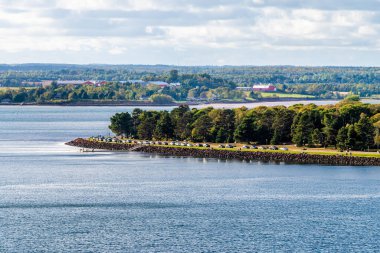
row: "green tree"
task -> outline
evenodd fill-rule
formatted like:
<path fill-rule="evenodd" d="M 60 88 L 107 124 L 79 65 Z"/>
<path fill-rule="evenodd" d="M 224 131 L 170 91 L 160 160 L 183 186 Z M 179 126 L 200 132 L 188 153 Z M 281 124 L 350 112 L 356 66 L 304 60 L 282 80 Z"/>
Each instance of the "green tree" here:
<path fill-rule="evenodd" d="M 323 132 L 322 132 L 317 128 L 313 130 L 312 137 L 312 143 L 315 145 L 320 145 L 324 143 L 324 137 Z"/>
<path fill-rule="evenodd" d="M 357 140 L 358 138 L 354 125 L 349 124 L 349 125 L 346 126 L 347 130 L 347 137 L 346 141 L 345 141 L 348 148 L 353 149 L 357 149 Z"/>
<path fill-rule="evenodd" d="M 252 91 L 250 91 L 248 95 L 249 98 L 253 99 L 258 100 L 262 99 L 262 97 L 261 93 Z"/>
<path fill-rule="evenodd" d="M 170 114 L 174 128 L 174 137 L 181 140 L 184 140 L 191 137 L 191 130 L 192 118 L 192 114 L 188 105 L 180 105 L 179 107 L 172 110 Z"/>
<path fill-rule="evenodd" d="M 173 98 L 171 96 L 163 94 L 155 94 L 151 96 L 150 99 L 153 103 L 160 104 L 169 104 L 173 103 Z"/>
<path fill-rule="evenodd" d="M 179 80 L 178 70 L 171 70 L 169 74 L 168 81 L 169 82 L 178 82 Z"/>
<path fill-rule="evenodd" d="M 358 95 L 350 95 L 346 97 L 343 101 L 343 102 L 347 103 L 352 102 L 359 102 L 360 100 L 360 96 Z"/>
<path fill-rule="evenodd" d="M 271 140 L 271 144 L 276 145 L 274 144 L 279 144 L 285 142 L 289 142 L 291 139 L 291 127 L 294 115 L 294 112 L 291 110 L 289 110 L 285 107 L 279 107 L 281 108 L 277 108 L 275 114 L 272 125 L 273 133 Z"/>
<path fill-rule="evenodd" d="M 336 145 L 336 139 L 337 131 L 342 127 L 339 121 L 339 116 L 337 112 L 333 111 L 329 111 L 324 114 L 323 122 L 324 126 L 322 130 L 325 137 L 324 140 L 324 145 L 325 147 L 329 145 Z"/>
<path fill-rule="evenodd" d="M 360 116 L 360 120 L 356 123 L 354 125 L 355 130 L 358 136 L 358 139 L 357 144 L 360 149 L 365 150 L 374 145 L 374 133 L 375 129 L 368 116 L 367 115 L 362 113 Z"/>
<path fill-rule="evenodd" d="M 156 121 L 157 123 L 156 117 L 157 113 L 155 112 L 143 112 L 140 116 L 139 118 L 140 122 L 138 126 L 137 127 L 137 134 L 138 138 L 143 139 L 151 140 L 153 136 L 154 131 L 156 127 Z"/>
<path fill-rule="evenodd" d="M 353 124 L 359 120 L 360 118 L 361 113 L 369 114 L 370 113 L 370 109 L 366 105 L 359 103 L 355 103 L 357 104 L 347 104 L 339 108 L 339 115 L 342 121 L 342 123 L 343 125 L 348 124 Z"/>
<path fill-rule="evenodd" d="M 347 141 L 348 129 L 347 127 L 343 127 L 339 129 L 336 139 L 337 139 L 337 146 L 340 150 L 344 150 L 347 149 Z"/>
<path fill-rule="evenodd" d="M 308 111 L 304 111 L 300 113 L 295 118 L 295 119 L 292 126 L 292 140 L 297 146 L 301 146 L 312 143 L 312 135 L 314 127 L 314 126 Z"/>
<path fill-rule="evenodd" d="M 133 132 L 133 123 L 131 115 L 127 112 L 123 113 L 117 113 L 113 116 L 111 118 L 111 125 L 109 125 L 109 129 L 114 133 L 118 135 L 123 135 L 128 136 L 132 134 Z"/>
<path fill-rule="evenodd" d="M 19 103 L 24 102 L 27 98 L 27 94 L 24 92 L 20 92 L 22 93 L 16 93 L 13 98 L 13 101 L 17 103 Z"/>
<path fill-rule="evenodd" d="M 213 126 L 211 131 L 213 137 L 213 141 L 220 143 L 225 142 L 233 142 L 234 128 L 234 121 L 235 115 L 233 110 L 229 109 L 213 109 L 208 114 L 212 120 Z"/>
<path fill-rule="evenodd" d="M 133 136 L 137 134 L 137 128 L 140 123 L 140 117 L 143 113 L 143 110 L 139 109 L 141 108 L 136 108 L 132 111 L 132 115 L 133 129 L 132 134 Z"/>
<path fill-rule="evenodd" d="M 70 101 L 74 101 L 79 98 L 78 97 L 78 96 L 75 91 L 73 91 L 69 93 L 68 96 L 68 100 Z"/>
<path fill-rule="evenodd" d="M 89 99 L 89 97 L 86 91 L 83 91 L 80 96 L 81 99 Z"/>
<path fill-rule="evenodd" d="M 241 122 L 237 127 L 235 131 L 234 136 L 235 140 L 239 142 L 249 142 L 253 140 L 254 136 L 254 129 L 253 118 L 249 116 L 247 116 L 243 118 Z"/>
<path fill-rule="evenodd" d="M 160 115 L 159 121 L 158 119 L 154 132 L 153 137 L 158 140 L 167 140 L 173 137 L 173 130 L 174 130 L 169 113 L 166 111 L 162 112 Z"/>
<path fill-rule="evenodd" d="M 375 123 L 374 122 L 375 132 L 374 142 L 377 147 L 377 149 L 379 149 L 380 143 L 380 120 Z M 380 114 L 379 115 L 380 117 Z"/>
<path fill-rule="evenodd" d="M 212 119 L 207 115 L 202 115 L 194 122 L 192 130 L 192 139 L 195 141 L 209 141 L 211 137 Z"/>

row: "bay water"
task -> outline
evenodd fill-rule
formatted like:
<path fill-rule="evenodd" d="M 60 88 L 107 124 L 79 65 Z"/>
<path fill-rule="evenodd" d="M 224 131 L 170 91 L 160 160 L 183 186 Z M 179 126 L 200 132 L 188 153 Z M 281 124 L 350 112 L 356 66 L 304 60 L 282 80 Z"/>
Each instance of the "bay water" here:
<path fill-rule="evenodd" d="M 80 153 L 77 149 L 63 144 L 75 138 L 108 133 L 109 117 L 116 112 L 132 111 L 132 107 L 44 107 L 0 106 L 0 252 L 380 252 L 380 167 L 349 167 L 263 163 L 256 161 L 245 162 L 210 159 L 167 157 L 152 154 L 111 152 Z M 163 109 L 155 107 L 147 109 Z"/>

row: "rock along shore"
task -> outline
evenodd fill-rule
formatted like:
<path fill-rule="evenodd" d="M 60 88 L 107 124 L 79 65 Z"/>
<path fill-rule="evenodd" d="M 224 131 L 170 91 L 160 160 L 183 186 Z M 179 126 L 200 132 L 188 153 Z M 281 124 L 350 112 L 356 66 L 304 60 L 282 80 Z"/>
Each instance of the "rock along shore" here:
<path fill-rule="evenodd" d="M 66 143 L 66 145 L 90 149 L 117 151 L 135 151 L 149 153 L 153 153 L 170 156 L 187 156 L 201 158 L 231 159 L 248 160 L 252 160 L 268 162 L 281 162 L 303 164 L 313 164 L 336 165 L 363 166 L 380 166 L 380 158 L 368 157 L 362 157 L 335 155 L 296 154 L 276 152 L 244 151 L 219 150 L 215 149 L 200 149 L 188 147 L 155 146 L 149 145 L 123 144 L 92 141 L 80 138 Z"/>

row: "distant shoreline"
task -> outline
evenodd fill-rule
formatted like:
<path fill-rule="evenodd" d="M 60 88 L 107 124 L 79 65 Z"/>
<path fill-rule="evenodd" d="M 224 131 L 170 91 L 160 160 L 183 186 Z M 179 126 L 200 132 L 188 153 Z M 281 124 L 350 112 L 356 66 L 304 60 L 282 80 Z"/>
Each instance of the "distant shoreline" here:
<path fill-rule="evenodd" d="M 45 107 L 43 106 L 72 107 L 77 107 L 81 106 L 86 107 L 105 107 L 110 106 L 121 107 L 125 106 L 144 107 L 150 107 L 154 106 L 161 107 L 175 107 L 181 105 L 187 105 L 200 108 L 206 107 L 223 108 L 235 108 L 244 106 L 250 108 L 260 106 L 289 106 L 298 102 L 300 103 L 307 104 L 313 103 L 318 105 L 335 104 L 341 101 L 336 99 L 265 99 L 258 101 L 243 101 L 239 102 L 233 101 L 223 101 L 201 102 L 195 102 L 191 101 L 180 103 L 160 104 L 147 101 L 106 101 L 102 102 L 96 101 L 88 101 L 53 103 L 0 103 L 0 107 L 3 106 L 38 106 Z M 361 100 L 363 103 L 380 104 L 380 99 L 373 99 L 369 98 Z M 266 103 L 271 103 L 270 105 L 266 105 Z"/>
<path fill-rule="evenodd" d="M 230 150 L 225 150 L 210 148 L 177 147 L 171 146 L 144 145 L 101 142 L 87 140 L 82 138 L 78 138 L 65 144 L 67 145 L 86 149 L 114 151 L 132 151 L 148 153 L 154 153 L 162 155 L 177 156 L 204 158 L 227 159 L 250 160 L 269 162 L 281 162 L 301 164 L 315 164 L 328 165 L 351 166 L 380 166 L 380 158 L 337 155 L 329 155 L 300 153 L 300 154 L 281 152 L 250 151 Z"/>
<path fill-rule="evenodd" d="M 167 107 L 178 106 L 184 104 L 191 106 L 213 105 L 234 104 L 234 105 L 255 104 L 269 102 L 291 102 L 298 101 L 302 102 L 306 101 L 312 103 L 312 101 L 330 101 L 335 102 L 340 100 L 334 99 L 322 99 L 288 98 L 267 98 L 257 101 L 217 101 L 203 102 L 189 101 L 181 103 L 180 102 L 176 102 L 165 104 L 154 103 L 149 101 L 87 101 L 65 102 L 56 102 L 35 103 L 37 102 L 29 103 L 0 103 L 0 106 L 74 106 L 72 107 L 79 106 L 160 106 Z"/>
<path fill-rule="evenodd" d="M 0 103 L 0 106 L 53 106 L 69 107 L 86 106 L 94 106 L 98 107 L 107 106 L 143 106 L 141 107 L 148 106 L 160 106 L 169 107 L 176 106 L 180 105 L 180 103 L 162 104 L 147 102 L 136 102 L 138 101 L 128 102 L 127 101 L 119 102 L 118 101 L 112 102 L 107 101 L 103 103 L 97 102 L 73 102 L 51 103 Z"/>

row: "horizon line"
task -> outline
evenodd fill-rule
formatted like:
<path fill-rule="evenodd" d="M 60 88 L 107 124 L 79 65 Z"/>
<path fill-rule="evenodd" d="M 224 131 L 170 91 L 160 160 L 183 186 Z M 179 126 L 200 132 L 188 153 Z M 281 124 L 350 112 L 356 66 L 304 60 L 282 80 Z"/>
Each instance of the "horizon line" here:
<path fill-rule="evenodd" d="M 155 67 L 153 66 L 174 67 L 212 67 L 216 68 L 221 67 L 219 68 L 228 67 L 303 67 L 316 68 L 320 67 L 343 68 L 380 68 L 380 66 L 366 65 L 297 65 L 289 64 L 257 65 L 252 64 L 244 65 L 216 65 L 218 64 L 212 65 L 186 65 L 166 64 L 158 63 L 154 64 L 132 63 L 115 63 L 117 64 L 109 63 L 67 63 L 61 62 L 63 63 L 54 62 L 56 63 L 42 62 L 24 62 L 22 63 L 0 63 L 0 66 L 10 66 L 33 65 L 61 65 L 84 66 L 150 66 Z"/>

